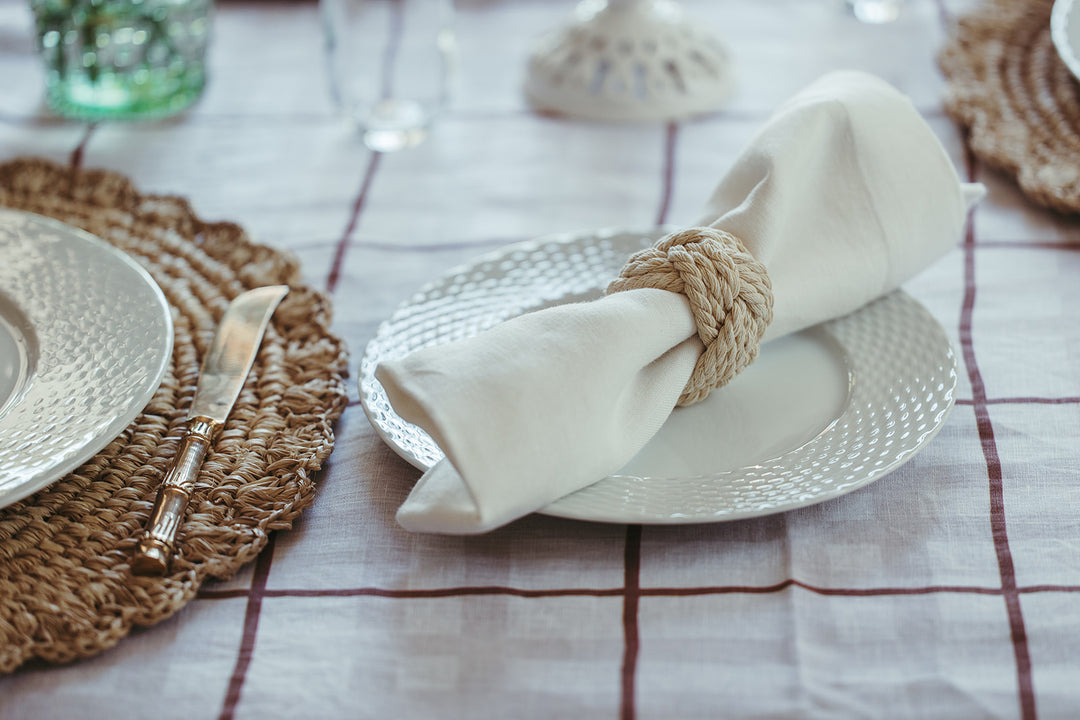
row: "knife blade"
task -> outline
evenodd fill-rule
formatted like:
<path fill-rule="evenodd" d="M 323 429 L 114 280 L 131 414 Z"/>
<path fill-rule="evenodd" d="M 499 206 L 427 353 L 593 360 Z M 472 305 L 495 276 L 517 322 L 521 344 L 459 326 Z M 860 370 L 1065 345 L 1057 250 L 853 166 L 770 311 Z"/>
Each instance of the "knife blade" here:
<path fill-rule="evenodd" d="M 140 536 L 131 563 L 131 571 L 137 575 L 161 575 L 166 572 L 175 550 L 176 537 L 201 466 L 215 434 L 225 422 L 246 380 L 272 314 L 289 289 L 286 285 L 259 287 L 238 295 L 228 306 L 201 367 L 195 395 L 188 416 L 188 426 L 156 497 L 146 528 Z"/>

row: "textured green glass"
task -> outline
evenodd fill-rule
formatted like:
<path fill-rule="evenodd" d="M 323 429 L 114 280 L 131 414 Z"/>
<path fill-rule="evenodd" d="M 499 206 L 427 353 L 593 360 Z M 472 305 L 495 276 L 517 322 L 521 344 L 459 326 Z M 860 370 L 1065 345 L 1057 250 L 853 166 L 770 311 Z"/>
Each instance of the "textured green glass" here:
<path fill-rule="evenodd" d="M 85 120 L 158 118 L 174 114 L 190 106 L 201 95 L 205 82 L 205 58 L 213 4 L 212 0 L 29 0 L 36 18 L 38 46 L 46 69 L 46 101 L 61 116 Z"/>

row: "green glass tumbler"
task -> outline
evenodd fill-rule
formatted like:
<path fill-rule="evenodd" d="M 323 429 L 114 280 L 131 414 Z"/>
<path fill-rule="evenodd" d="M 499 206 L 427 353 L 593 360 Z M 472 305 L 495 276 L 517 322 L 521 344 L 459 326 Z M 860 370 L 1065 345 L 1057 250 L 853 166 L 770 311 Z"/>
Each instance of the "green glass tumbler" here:
<path fill-rule="evenodd" d="M 45 66 L 47 104 L 61 116 L 80 120 L 147 119 L 166 117 L 186 109 L 200 97 L 205 84 L 205 60 L 213 9 L 213 0 L 29 0 L 36 20 L 38 47 Z"/>

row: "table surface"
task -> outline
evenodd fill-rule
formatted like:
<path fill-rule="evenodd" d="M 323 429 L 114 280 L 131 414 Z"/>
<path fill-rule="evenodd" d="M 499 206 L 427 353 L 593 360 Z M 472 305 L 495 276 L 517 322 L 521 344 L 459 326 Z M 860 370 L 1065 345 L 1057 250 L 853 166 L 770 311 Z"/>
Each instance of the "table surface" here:
<path fill-rule="evenodd" d="M 134 634 L 100 657 L 62 667 L 35 666 L 0 679 L 0 718 L 602 718 L 1073 717 L 1080 704 L 1080 489 L 1075 439 L 1080 432 L 1080 225 L 1033 206 L 1006 177 L 981 167 L 942 108 L 944 84 L 934 58 L 957 14 L 972 4 L 909 0 L 903 18 L 888 26 L 861 25 L 830 0 L 688 1 L 686 9 L 720 31 L 736 58 L 738 89 L 723 114 L 678 124 L 606 125 L 541 117 L 527 110 L 520 91 L 526 55 L 538 32 L 564 22 L 572 2 L 461 0 L 456 19 L 462 60 L 457 99 L 424 146 L 396 154 L 371 154 L 334 114 L 325 89 L 317 8 L 314 3 L 218 3 L 206 96 L 191 112 L 165 123 L 87 125 L 53 119 L 41 108 L 41 77 L 24 2 L 0 0 L 0 159 L 31 154 L 129 174 L 143 191 L 186 195 L 203 218 L 239 221 L 259 241 L 296 253 L 308 282 L 333 296 L 336 329 L 352 349 L 350 398 L 313 506 L 234 579 L 209 585 L 176 617 Z M 395 524 L 394 512 L 419 474 L 378 439 L 356 398 L 356 365 L 376 326 L 421 285 L 454 265 L 504 244 L 553 232 L 690 223 L 732 159 L 780 102 L 829 69 L 858 68 L 878 74 L 912 97 L 961 171 L 990 189 L 961 245 L 905 287 L 941 321 L 961 358 L 958 400 L 941 433 L 906 466 L 862 490 L 812 507 L 753 520 L 673 527 L 603 525 L 532 516 L 485 536 L 460 538 L 409 534 Z"/>

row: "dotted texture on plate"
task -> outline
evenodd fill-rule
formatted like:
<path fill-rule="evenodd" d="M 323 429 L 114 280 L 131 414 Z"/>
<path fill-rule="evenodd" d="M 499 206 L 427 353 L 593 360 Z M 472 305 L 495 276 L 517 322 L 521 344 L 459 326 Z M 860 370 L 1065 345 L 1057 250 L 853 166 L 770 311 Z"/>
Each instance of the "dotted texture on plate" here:
<path fill-rule="evenodd" d="M 947 80 L 945 103 L 948 114 L 970 130 L 970 146 L 977 157 L 1015 177 L 1021 189 L 1036 202 L 1062 212 L 1080 212 L 1080 86 L 1058 55 L 1052 42 L 1050 18 L 1053 0 L 989 0 L 959 19 L 938 60 Z"/>
<path fill-rule="evenodd" d="M 203 223 L 182 198 L 141 195 L 125 177 L 107 171 L 67 169 L 40 159 L 20 159 L 0 165 L 0 205 L 48 216 L 86 230 L 128 253 L 154 277 L 172 309 L 175 333 L 173 354 L 162 383 L 142 413 L 100 453 L 54 484 L 0 511 L 0 672 L 10 672 L 34 657 L 57 663 L 95 654 L 115 644 L 135 626 L 148 626 L 167 618 L 192 599 L 205 578 L 227 578 L 264 548 L 270 531 L 286 529 L 314 497 L 314 476 L 334 447 L 333 425 L 345 406 L 346 349 L 329 331 L 331 303 L 323 294 L 301 285 L 298 264 L 291 256 L 251 242 L 241 228 L 231 223 Z M 193 494 L 170 575 L 163 578 L 133 577 L 128 560 L 184 429 L 202 360 L 229 300 L 247 289 L 268 284 L 288 284 L 291 290 L 273 316 L 252 371 L 226 424 L 211 447 Z"/>
<path fill-rule="evenodd" d="M 50 218 L 0 207 L 0 291 L 12 327 L 26 329 L 17 333 L 24 347 L 12 392 L 0 410 L 0 508 L 43 488 L 86 461 L 123 430 L 142 411 L 158 387 L 171 353 L 173 333 L 170 309 L 156 285 L 130 257 L 95 238 Z"/>

